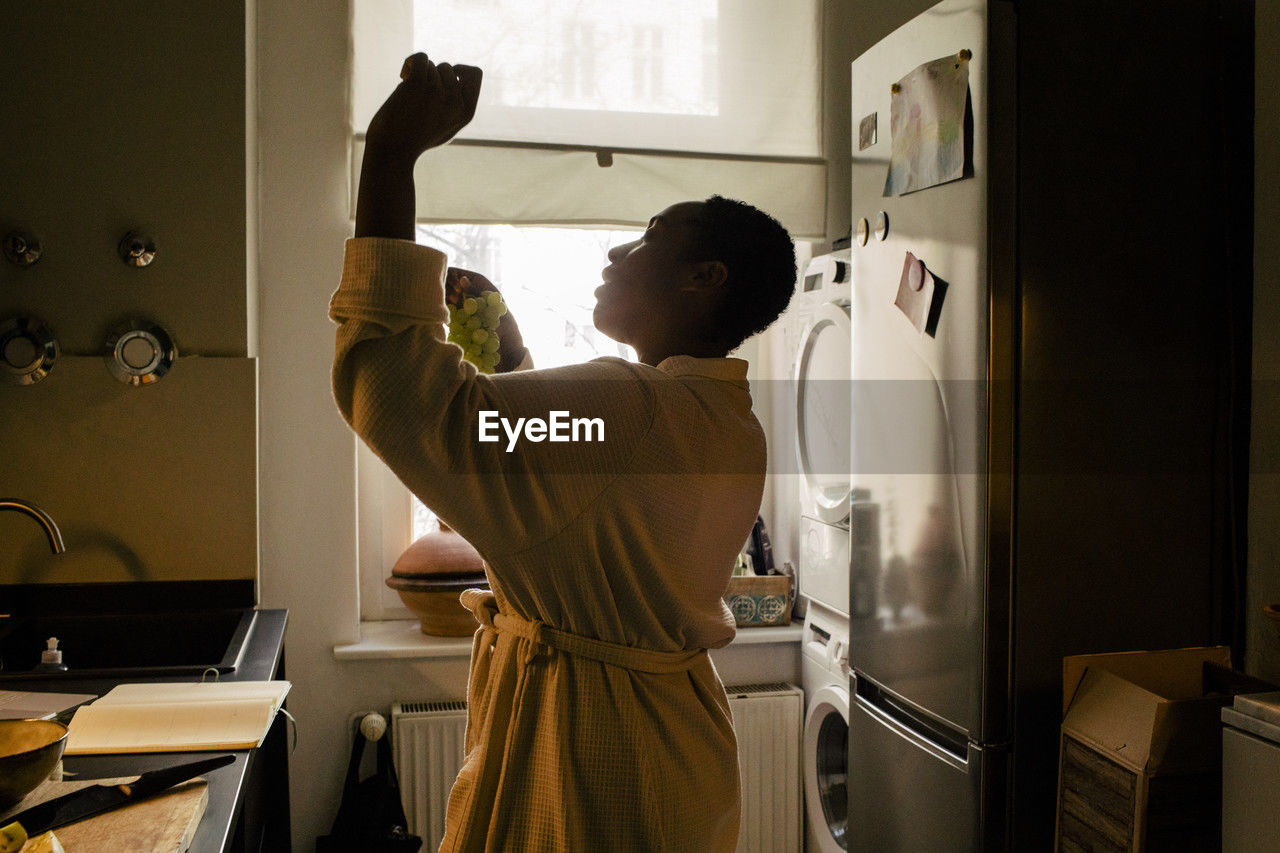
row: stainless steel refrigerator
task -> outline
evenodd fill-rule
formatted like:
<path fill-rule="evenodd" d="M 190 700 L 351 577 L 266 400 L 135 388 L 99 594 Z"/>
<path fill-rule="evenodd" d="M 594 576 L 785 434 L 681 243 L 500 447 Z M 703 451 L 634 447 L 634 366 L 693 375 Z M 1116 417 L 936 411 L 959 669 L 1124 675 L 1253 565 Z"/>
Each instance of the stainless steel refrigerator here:
<path fill-rule="evenodd" d="M 850 594 L 849 848 L 861 851 L 1048 850 L 1054 829 L 1064 655 L 1230 642 L 1241 655 L 1252 285 L 1252 5 L 1234 2 L 946 0 L 902 26 L 853 62 L 852 543 Z"/>

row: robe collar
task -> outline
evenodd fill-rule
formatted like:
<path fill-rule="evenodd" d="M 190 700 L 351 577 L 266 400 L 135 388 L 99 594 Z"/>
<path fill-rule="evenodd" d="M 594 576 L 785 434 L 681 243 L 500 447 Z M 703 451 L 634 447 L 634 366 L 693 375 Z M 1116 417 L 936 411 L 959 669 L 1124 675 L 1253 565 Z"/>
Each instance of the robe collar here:
<path fill-rule="evenodd" d="M 657 369 L 673 377 L 686 376 L 696 376 L 727 381 L 749 390 L 747 375 L 748 364 L 744 359 L 727 357 L 717 358 L 702 358 L 686 355 L 677 355 L 666 358 L 657 365 Z"/>

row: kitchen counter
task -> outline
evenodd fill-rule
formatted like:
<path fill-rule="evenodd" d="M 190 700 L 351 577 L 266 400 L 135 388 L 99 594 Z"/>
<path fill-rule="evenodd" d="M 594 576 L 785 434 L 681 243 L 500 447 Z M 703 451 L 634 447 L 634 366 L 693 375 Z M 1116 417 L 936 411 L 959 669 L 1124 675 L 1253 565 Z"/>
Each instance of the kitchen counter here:
<path fill-rule="evenodd" d="M 286 717 L 278 713 L 261 748 L 233 752 L 235 762 L 204 775 L 209 785 L 209 801 L 190 848 L 191 853 L 236 853 L 243 851 L 290 850 L 287 765 L 288 743 Z M 236 670 L 221 677 L 225 682 L 284 679 L 283 639 L 287 621 L 287 610 L 258 610 L 246 643 L 245 654 Z M 221 752 L 195 752 L 66 756 L 62 765 L 69 778 L 100 778 L 126 776 L 227 753 Z M 11 681 L 4 684 L 5 689 L 104 694 L 117 682 L 103 679 L 60 679 L 56 683 Z"/>

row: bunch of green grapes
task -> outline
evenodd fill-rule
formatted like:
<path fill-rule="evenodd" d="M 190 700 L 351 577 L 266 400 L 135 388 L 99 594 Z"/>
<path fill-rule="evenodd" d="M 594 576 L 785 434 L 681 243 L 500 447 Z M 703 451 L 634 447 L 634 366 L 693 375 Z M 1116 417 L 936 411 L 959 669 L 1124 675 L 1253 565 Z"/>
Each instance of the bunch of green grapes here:
<path fill-rule="evenodd" d="M 449 320 L 448 341 L 458 344 L 464 351 L 464 357 L 484 373 L 493 373 L 499 361 L 499 339 L 497 333 L 500 320 L 509 310 L 498 291 L 488 291 L 477 297 L 465 297 L 460 306 L 449 305 Z"/>

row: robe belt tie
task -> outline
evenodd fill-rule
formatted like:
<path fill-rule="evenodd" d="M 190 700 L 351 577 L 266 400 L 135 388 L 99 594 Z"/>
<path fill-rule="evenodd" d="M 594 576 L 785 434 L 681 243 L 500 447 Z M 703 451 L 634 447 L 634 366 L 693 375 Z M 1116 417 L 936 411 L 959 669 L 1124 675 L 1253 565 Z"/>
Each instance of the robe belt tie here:
<path fill-rule="evenodd" d="M 696 665 L 707 654 L 705 649 L 665 651 L 627 646 L 573 634 L 535 620 L 530 620 L 509 612 L 500 612 L 494 594 L 490 591 L 474 589 L 462 592 L 461 601 L 475 615 L 481 626 L 476 635 L 475 652 L 495 642 L 499 633 L 511 634 L 525 639 L 536 645 L 552 648 L 569 654 L 636 671 L 650 673 L 671 673 L 685 671 Z"/>

